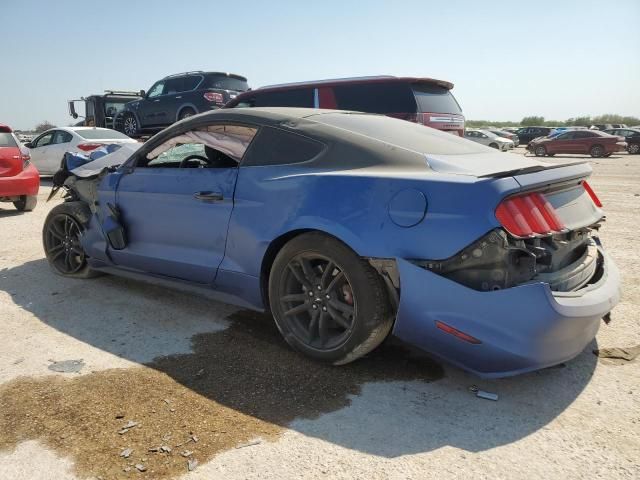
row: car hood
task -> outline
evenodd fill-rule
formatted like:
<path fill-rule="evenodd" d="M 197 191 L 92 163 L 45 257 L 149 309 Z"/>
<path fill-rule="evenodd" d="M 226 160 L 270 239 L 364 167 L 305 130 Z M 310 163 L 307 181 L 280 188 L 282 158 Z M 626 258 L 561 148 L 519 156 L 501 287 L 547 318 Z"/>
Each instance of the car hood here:
<path fill-rule="evenodd" d="M 529 173 L 571 165 L 585 163 L 583 160 L 569 161 L 561 163 L 550 163 L 515 154 L 494 151 L 488 153 L 451 155 L 440 154 L 436 155 L 429 154 L 425 155 L 428 166 L 434 171 L 440 173 L 472 176 L 479 177 L 502 177 L 525 173 Z"/>

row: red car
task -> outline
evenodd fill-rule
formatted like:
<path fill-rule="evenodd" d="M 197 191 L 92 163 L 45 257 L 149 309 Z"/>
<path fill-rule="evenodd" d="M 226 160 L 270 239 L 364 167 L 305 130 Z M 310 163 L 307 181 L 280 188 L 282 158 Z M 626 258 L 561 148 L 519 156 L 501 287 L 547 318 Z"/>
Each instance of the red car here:
<path fill-rule="evenodd" d="M 613 153 L 625 150 L 627 145 L 624 141 L 624 137 L 611 135 L 595 130 L 577 130 L 573 131 L 567 131 L 551 136 L 537 138 L 533 140 L 528 144 L 527 149 L 532 152 L 537 156 L 543 156 L 547 155 L 552 156 L 557 153 L 562 154 L 589 154 L 593 157 L 608 157 Z"/>
<path fill-rule="evenodd" d="M 28 150 L 20 144 L 9 126 L 0 124 L 0 202 L 12 202 L 19 211 L 30 211 L 34 209 L 37 203 L 37 196 L 40 184 L 40 178 L 38 170 L 30 162 L 30 156 Z"/>
<path fill-rule="evenodd" d="M 359 77 L 303 82 L 268 86 L 244 92 L 228 102 L 223 108 L 246 107 L 297 107 L 346 110 L 381 114 L 410 121 L 448 132 L 463 136 L 465 120 L 460 106 L 451 92 L 453 84 L 446 81 L 427 78 L 381 76 Z"/>

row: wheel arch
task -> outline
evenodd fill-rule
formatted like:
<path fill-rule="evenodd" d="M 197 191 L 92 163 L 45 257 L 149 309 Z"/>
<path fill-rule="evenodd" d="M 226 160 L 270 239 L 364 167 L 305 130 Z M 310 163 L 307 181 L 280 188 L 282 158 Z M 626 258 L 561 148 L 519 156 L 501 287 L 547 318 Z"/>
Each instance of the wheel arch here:
<path fill-rule="evenodd" d="M 266 310 L 270 312 L 268 286 L 271 269 L 276 257 L 283 247 L 294 238 L 307 233 L 319 233 L 332 238 L 342 243 L 359 255 L 354 248 L 341 238 L 327 231 L 314 228 L 299 228 L 282 234 L 270 242 L 263 256 L 260 271 L 260 287 L 262 300 Z"/>
<path fill-rule="evenodd" d="M 198 114 L 199 112 L 198 108 L 192 103 L 185 103 L 181 105 L 180 106 L 176 112 L 175 122 L 179 121 L 179 118 L 183 110 L 187 109 L 187 108 L 191 109 L 196 113 L 194 114 Z"/>

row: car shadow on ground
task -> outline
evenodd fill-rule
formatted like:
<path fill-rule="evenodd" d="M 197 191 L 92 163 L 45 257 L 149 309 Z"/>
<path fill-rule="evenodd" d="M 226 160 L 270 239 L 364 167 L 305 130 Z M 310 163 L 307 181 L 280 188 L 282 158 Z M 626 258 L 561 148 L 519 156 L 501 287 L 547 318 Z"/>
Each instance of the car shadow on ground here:
<path fill-rule="evenodd" d="M 58 277 L 51 272 L 45 260 L 40 259 L 0 271 L 0 289 L 9 293 L 14 303 L 33 314 L 39 321 L 77 340 L 107 352 L 147 366 L 170 377 L 180 385 L 204 398 L 249 416 L 351 449 L 389 458 L 435 450 L 444 446 L 452 446 L 474 452 L 487 450 L 516 441 L 545 427 L 574 402 L 588 383 L 596 366 L 596 357 L 590 353 L 596 342 L 566 365 L 506 379 L 484 381 L 450 366 L 445 367 L 392 341 L 360 361 L 341 367 L 330 367 L 313 362 L 290 350 L 282 339 L 269 316 L 245 311 L 229 312 L 228 308 L 217 302 L 189 293 L 106 275 L 92 280 L 75 280 Z M 181 331 L 181 324 L 215 316 L 222 311 L 229 328 L 192 336 L 192 353 L 168 354 L 167 340 Z M 500 395 L 497 403 L 477 398 L 468 388 L 473 384 Z M 129 386 L 129 395 L 135 395 L 136 381 Z M 138 331 L 158 333 L 137 335 Z"/>

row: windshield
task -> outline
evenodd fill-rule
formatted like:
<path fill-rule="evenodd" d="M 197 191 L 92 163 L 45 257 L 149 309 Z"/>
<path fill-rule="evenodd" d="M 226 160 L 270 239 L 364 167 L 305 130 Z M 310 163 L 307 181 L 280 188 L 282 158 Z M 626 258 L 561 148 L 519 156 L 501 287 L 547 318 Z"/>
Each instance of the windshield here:
<path fill-rule="evenodd" d="M 224 75 L 207 75 L 204 84 L 202 88 L 212 88 L 229 90 L 240 91 L 245 91 L 249 89 L 248 85 L 246 80 L 241 79 Z"/>
<path fill-rule="evenodd" d="M 7 132 L 0 132 L 0 147 L 16 147 L 17 145 L 14 138 L 12 134 Z"/>
<path fill-rule="evenodd" d="M 109 129 L 105 129 L 95 128 L 96 129 L 76 130 L 75 133 L 76 133 L 85 139 L 95 140 L 104 139 L 129 139 L 129 137 L 120 132 L 113 130 Z"/>
<path fill-rule="evenodd" d="M 417 83 L 412 85 L 413 90 L 418 106 L 419 112 L 440 113 L 446 113 L 461 114 L 462 110 L 454 97 L 448 89 L 438 85 L 430 83 Z"/>

